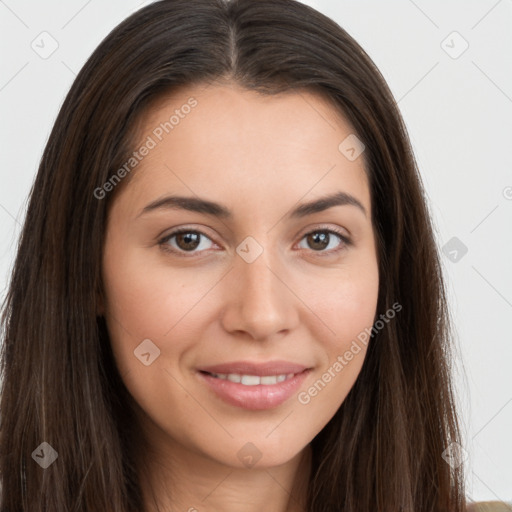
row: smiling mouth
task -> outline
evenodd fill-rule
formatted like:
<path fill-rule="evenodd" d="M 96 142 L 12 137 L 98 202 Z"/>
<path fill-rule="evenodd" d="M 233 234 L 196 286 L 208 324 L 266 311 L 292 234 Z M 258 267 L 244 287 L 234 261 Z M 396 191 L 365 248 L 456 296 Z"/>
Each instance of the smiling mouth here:
<path fill-rule="evenodd" d="M 271 375 L 256 375 L 248 373 L 218 373 L 204 370 L 200 370 L 195 374 L 200 376 L 201 380 L 216 396 L 229 405 L 244 409 L 257 411 L 273 409 L 282 405 L 290 399 L 300 388 L 311 372 L 311 368 L 307 368 L 295 373 L 282 373 Z"/>
<path fill-rule="evenodd" d="M 272 375 L 262 376 L 246 374 L 228 373 L 230 374 L 214 373 L 202 371 L 200 372 L 222 380 L 227 380 L 234 383 L 238 383 L 244 385 L 244 386 L 273 385 L 292 379 L 296 374 L 292 373 L 276 375 Z"/>

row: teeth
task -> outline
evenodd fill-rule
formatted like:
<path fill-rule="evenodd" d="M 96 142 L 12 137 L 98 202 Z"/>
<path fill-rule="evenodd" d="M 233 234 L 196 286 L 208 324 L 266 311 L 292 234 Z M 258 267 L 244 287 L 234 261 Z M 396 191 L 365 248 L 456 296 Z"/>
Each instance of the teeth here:
<path fill-rule="evenodd" d="M 264 385 L 271 385 L 282 382 L 289 379 L 295 375 L 293 373 L 277 375 L 278 376 L 261 376 L 233 374 L 220 374 L 212 373 L 211 375 L 217 378 L 224 380 L 228 380 L 232 382 L 239 383 L 247 386 Z"/>
<path fill-rule="evenodd" d="M 242 375 L 240 383 L 244 385 L 251 386 L 259 385 L 261 383 L 261 379 L 259 376 L 243 375 Z"/>

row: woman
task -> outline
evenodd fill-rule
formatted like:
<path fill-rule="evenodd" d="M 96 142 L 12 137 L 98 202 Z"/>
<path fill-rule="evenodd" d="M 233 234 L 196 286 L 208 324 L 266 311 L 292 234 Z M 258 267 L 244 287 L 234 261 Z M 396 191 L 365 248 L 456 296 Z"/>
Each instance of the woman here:
<path fill-rule="evenodd" d="M 78 76 L 59 113 L 35 180 L 4 311 L 3 378 L 0 442 L 1 512 L 225 510 L 322 511 L 463 511 L 465 507 L 460 435 L 449 371 L 450 341 L 445 291 L 426 202 L 408 137 L 393 97 L 373 62 L 346 32 L 319 12 L 294 1 L 163 0 L 144 8 L 120 24 L 97 48 Z"/>

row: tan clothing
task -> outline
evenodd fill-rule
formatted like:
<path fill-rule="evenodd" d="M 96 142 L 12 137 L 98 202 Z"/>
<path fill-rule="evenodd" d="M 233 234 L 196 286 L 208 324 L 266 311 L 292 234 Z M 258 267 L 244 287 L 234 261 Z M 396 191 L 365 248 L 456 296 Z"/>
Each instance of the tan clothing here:
<path fill-rule="evenodd" d="M 512 512 L 512 504 L 499 501 L 489 501 L 485 502 L 480 502 L 472 503 L 467 505 L 467 512 Z"/>

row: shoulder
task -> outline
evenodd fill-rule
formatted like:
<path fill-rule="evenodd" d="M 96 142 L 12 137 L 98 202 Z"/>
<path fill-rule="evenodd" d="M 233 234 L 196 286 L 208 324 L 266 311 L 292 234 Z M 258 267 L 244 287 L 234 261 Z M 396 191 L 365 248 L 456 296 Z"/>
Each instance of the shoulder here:
<path fill-rule="evenodd" d="M 504 502 L 500 501 L 488 501 L 484 502 L 478 502 L 467 504 L 466 512 L 512 512 L 512 504 L 510 503 L 508 504 Z"/>

